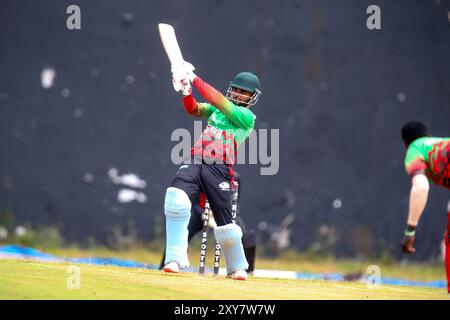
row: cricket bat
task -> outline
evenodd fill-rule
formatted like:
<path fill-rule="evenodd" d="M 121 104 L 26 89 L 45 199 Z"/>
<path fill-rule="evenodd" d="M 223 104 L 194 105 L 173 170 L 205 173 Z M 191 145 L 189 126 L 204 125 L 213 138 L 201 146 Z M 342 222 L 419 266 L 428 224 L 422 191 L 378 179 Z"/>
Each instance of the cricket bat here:
<path fill-rule="evenodd" d="M 158 26 L 160 36 L 163 46 L 171 64 L 174 65 L 181 65 L 184 61 L 178 42 L 176 36 L 174 29 L 171 25 L 163 23 L 159 23 Z"/>

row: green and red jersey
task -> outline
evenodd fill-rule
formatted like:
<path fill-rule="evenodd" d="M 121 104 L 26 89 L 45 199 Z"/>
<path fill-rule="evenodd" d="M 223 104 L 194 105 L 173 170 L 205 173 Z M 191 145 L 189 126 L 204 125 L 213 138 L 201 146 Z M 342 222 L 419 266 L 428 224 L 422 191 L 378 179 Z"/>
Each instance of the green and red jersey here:
<path fill-rule="evenodd" d="M 212 160 L 217 163 L 234 164 L 236 160 L 237 148 L 242 143 L 249 137 L 254 127 L 256 116 L 248 109 L 244 107 L 236 105 L 227 99 L 218 91 L 198 77 L 193 80 L 194 85 L 205 99 L 206 103 L 197 103 L 192 95 L 182 98 L 187 112 L 195 115 L 198 109 L 198 105 L 202 106 L 202 116 L 208 118 L 207 125 L 203 131 L 201 136 L 197 141 L 191 151 L 192 154 L 206 160 Z"/>
<path fill-rule="evenodd" d="M 414 141 L 409 145 L 405 159 L 405 168 L 407 173 L 411 176 L 419 172 L 424 172 L 430 181 L 438 185 L 450 188 L 450 138 L 424 137 Z"/>

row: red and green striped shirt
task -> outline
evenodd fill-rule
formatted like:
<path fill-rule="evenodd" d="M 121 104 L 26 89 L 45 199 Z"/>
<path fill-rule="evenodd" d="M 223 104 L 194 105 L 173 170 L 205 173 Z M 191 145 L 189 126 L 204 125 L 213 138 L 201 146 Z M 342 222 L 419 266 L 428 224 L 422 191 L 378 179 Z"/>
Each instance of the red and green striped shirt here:
<path fill-rule="evenodd" d="M 411 176 L 419 172 L 424 172 L 430 181 L 438 185 L 450 188 L 450 138 L 427 137 L 423 137 L 412 142 L 408 148 L 405 160 L 405 168 L 407 173 Z"/>

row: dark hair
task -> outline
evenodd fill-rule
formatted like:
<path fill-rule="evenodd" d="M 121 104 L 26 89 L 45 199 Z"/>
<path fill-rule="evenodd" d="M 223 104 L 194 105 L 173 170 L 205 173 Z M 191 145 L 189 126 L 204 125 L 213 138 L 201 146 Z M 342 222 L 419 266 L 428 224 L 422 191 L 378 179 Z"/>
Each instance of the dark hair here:
<path fill-rule="evenodd" d="M 425 124 L 419 121 L 409 121 L 402 126 L 401 131 L 402 136 L 404 143 L 408 146 L 415 140 L 424 137 L 428 135 L 428 132 L 426 127 Z"/>

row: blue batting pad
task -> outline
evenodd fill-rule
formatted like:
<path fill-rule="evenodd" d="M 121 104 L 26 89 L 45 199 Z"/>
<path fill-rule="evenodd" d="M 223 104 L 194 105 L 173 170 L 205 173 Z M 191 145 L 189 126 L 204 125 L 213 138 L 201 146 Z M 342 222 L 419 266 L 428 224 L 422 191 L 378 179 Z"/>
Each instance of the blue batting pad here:
<path fill-rule="evenodd" d="M 216 239 L 220 245 L 226 262 L 227 268 L 227 273 L 232 273 L 239 270 L 244 270 L 248 268 L 248 263 L 246 259 L 241 239 L 242 237 L 242 231 L 240 227 L 236 224 L 229 224 L 214 228 L 214 232 Z"/>
<path fill-rule="evenodd" d="M 179 265 L 181 269 L 189 266 L 187 251 L 188 247 L 188 225 L 190 218 L 191 202 L 187 194 L 179 188 L 169 187 L 166 192 L 165 200 L 166 230 L 166 253 L 165 264 L 175 260 Z"/>

